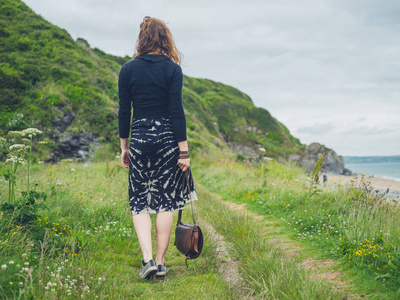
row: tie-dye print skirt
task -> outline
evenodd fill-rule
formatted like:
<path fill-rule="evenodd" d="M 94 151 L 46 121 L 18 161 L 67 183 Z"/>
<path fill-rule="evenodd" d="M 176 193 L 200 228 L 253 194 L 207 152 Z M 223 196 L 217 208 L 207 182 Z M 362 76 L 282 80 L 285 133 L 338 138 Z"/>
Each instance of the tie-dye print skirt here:
<path fill-rule="evenodd" d="M 129 149 L 129 202 L 132 214 L 149 213 L 158 213 L 158 212 L 179 210 L 183 208 L 187 202 L 194 200 L 198 200 L 196 193 L 193 178 L 189 167 L 189 181 L 191 197 L 189 197 L 188 187 L 185 180 L 185 187 L 182 192 L 182 182 L 185 175 L 183 171 L 177 165 L 178 158 L 180 151 L 175 137 L 173 132 L 171 119 L 163 117 L 156 118 L 133 118 L 131 128 L 131 139 Z"/>

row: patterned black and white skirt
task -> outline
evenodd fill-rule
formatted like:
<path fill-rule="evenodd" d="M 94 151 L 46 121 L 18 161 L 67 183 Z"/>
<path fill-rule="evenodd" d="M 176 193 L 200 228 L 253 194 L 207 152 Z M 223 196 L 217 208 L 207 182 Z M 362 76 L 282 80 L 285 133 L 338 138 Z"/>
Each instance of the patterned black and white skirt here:
<path fill-rule="evenodd" d="M 180 151 L 175 137 L 173 132 L 171 119 L 163 117 L 156 118 L 133 118 L 131 128 L 131 139 L 129 149 L 129 203 L 133 215 L 143 213 L 158 213 L 158 212 L 179 210 L 184 208 L 185 204 L 193 200 L 198 200 L 196 193 L 193 178 L 189 167 L 189 173 L 190 197 L 187 185 L 185 180 L 184 192 L 182 189 L 182 182 L 185 175 L 183 171 L 177 165 L 178 158 Z"/>

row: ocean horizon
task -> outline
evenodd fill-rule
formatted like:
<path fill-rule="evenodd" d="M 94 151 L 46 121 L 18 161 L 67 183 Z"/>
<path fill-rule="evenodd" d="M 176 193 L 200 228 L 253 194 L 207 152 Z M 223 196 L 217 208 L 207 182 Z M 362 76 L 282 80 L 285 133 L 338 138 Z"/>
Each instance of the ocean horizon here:
<path fill-rule="evenodd" d="M 344 167 L 350 170 L 355 174 L 359 175 L 364 174 L 370 176 L 378 177 L 398 181 L 400 182 L 400 162 L 393 162 L 389 163 L 346 163 Z"/>

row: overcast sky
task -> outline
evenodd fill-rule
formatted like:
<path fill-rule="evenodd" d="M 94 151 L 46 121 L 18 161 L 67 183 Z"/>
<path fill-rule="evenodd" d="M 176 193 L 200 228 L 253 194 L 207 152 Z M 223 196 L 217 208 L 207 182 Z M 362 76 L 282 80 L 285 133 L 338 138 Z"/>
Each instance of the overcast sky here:
<path fill-rule="evenodd" d="M 174 36 L 177 46 L 184 55 L 183 71 L 186 75 L 215 80 L 235 87 L 248 94 L 256 105 L 268 110 L 304 143 L 319 142 L 333 149 L 340 155 L 400 155 L 400 0 L 379 1 L 371 0 L 337 0 L 325 1 L 297 0 L 285 1 L 265 0 L 231 1 L 145 0 L 136 1 L 120 0 L 25 0 L 27 4 L 36 12 L 52 23 L 67 30 L 73 38 L 81 37 L 87 40 L 91 45 L 111 54 L 124 56 L 133 54 L 140 21 L 147 15 L 166 21 Z"/>

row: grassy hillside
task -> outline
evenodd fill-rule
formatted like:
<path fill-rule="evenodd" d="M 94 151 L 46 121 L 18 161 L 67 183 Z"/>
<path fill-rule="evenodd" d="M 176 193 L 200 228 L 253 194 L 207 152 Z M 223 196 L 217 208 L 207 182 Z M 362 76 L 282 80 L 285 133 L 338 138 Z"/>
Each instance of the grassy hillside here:
<path fill-rule="evenodd" d="M 19 130 L 28 127 L 36 127 L 44 131 L 54 142 L 49 139 L 49 148 L 56 148 L 60 133 L 54 126 L 67 117 L 71 119 L 64 133 L 92 133 L 104 145 L 112 145 L 103 149 L 109 151 L 118 151 L 118 143 L 117 113 L 118 107 L 117 82 L 119 69 L 130 57 L 118 57 L 107 54 L 96 48 L 92 49 L 87 41 L 81 38 L 75 40 L 63 29 L 51 24 L 35 13 L 20 0 L 0 0 L 0 63 L 0 127 L 4 134 L 10 130 Z M 294 138 L 287 129 L 264 109 L 255 107 L 252 101 L 247 95 L 232 87 L 209 80 L 192 78 L 185 76 L 183 93 L 184 97 L 184 105 L 187 115 L 189 141 L 192 149 L 226 148 L 228 142 L 247 146 L 257 149 L 261 147 L 266 148 L 265 155 L 276 156 L 297 151 L 301 145 L 298 139 Z"/>
<path fill-rule="evenodd" d="M 1 66 L 0 71 L 0 128 L 8 130 L 17 130 L 33 125 L 51 130 L 54 120 L 62 117 L 61 106 L 76 113 L 76 117 L 69 130 L 74 131 L 86 130 L 102 136 L 109 142 L 117 133 L 116 129 L 117 89 L 116 82 L 120 65 L 128 59 L 119 58 L 108 55 L 97 49 L 91 49 L 86 41 L 82 39 L 74 41 L 66 31 L 46 21 L 35 13 L 21 1 L 13 0 L 0 0 L 0 7 L 0 34 L 1 38 L 0 51 Z"/>

